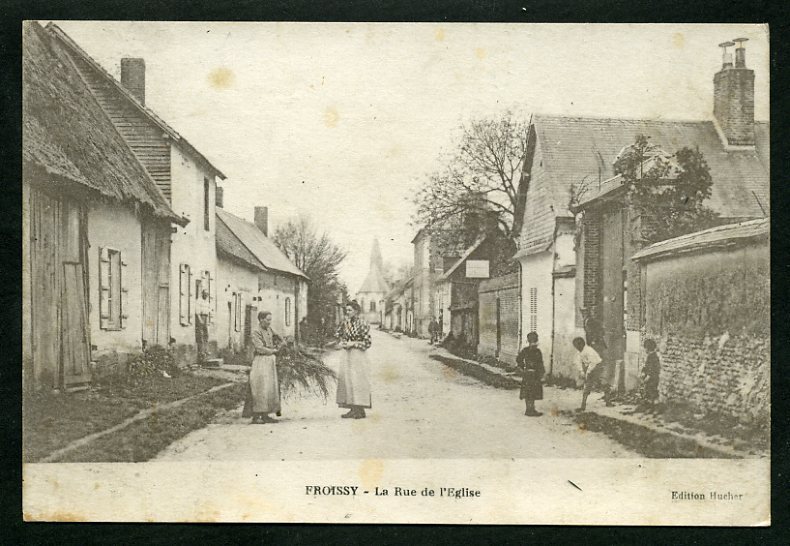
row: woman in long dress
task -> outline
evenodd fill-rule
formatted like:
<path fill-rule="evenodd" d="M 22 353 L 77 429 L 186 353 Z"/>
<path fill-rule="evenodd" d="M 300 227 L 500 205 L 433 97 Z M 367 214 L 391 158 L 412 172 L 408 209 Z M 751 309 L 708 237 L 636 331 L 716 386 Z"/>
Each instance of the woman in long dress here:
<path fill-rule="evenodd" d="M 278 422 L 270 417 L 269 413 L 280 413 L 280 394 L 276 366 L 276 355 L 281 347 L 279 339 L 271 328 L 272 314 L 267 311 L 258 312 L 259 327 L 252 333 L 251 338 L 254 349 L 254 357 L 249 377 L 249 382 L 251 398 L 252 424 L 274 423 Z"/>
<path fill-rule="evenodd" d="M 359 315 L 361 309 L 357 301 L 352 301 L 345 307 L 346 319 L 338 326 L 337 335 L 340 340 L 340 346 L 345 352 L 339 371 L 336 401 L 339 407 L 350 409 L 340 417 L 359 419 L 366 417 L 365 410 L 372 407 L 371 392 L 366 351 L 371 345 L 370 331 L 369 326 Z"/>

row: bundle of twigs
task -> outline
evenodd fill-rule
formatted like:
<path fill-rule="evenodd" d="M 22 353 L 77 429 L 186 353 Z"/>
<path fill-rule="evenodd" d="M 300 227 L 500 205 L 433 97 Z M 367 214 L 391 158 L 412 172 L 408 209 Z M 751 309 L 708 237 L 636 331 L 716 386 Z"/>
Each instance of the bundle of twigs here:
<path fill-rule="evenodd" d="M 279 351 L 277 358 L 277 371 L 281 396 L 286 397 L 290 394 L 300 389 L 307 390 L 321 396 L 325 401 L 329 393 L 329 385 L 332 380 L 336 380 L 336 373 L 329 368 L 317 357 L 301 350 L 296 345 L 288 343 Z"/>

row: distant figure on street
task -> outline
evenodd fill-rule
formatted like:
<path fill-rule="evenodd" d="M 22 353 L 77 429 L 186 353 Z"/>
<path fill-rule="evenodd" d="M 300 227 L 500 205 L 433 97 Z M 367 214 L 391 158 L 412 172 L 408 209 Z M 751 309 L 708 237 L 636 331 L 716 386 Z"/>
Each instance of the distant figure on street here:
<path fill-rule="evenodd" d="M 602 360 L 598 353 L 579 336 L 572 341 L 573 345 L 578 352 L 576 356 L 576 361 L 577 369 L 583 380 L 583 394 L 581 406 L 578 411 L 586 411 L 586 405 L 587 399 L 594 386 L 599 383 L 602 370 Z"/>
<path fill-rule="evenodd" d="M 267 311 L 260 311 L 258 315 L 259 325 L 252 334 L 251 339 L 254 349 L 254 357 L 249 377 L 248 403 L 243 410 L 242 417 L 252 415 L 252 424 L 276 423 L 277 421 L 269 416 L 270 412 L 280 414 L 281 407 L 279 385 L 276 367 L 276 355 L 283 346 L 283 340 L 271 330 L 272 313 Z"/>
<path fill-rule="evenodd" d="M 360 317 L 361 307 L 356 301 L 350 301 L 345 308 L 346 319 L 342 321 L 337 330 L 337 336 L 340 340 L 339 346 L 346 351 L 339 369 L 336 400 L 339 407 L 350 409 L 340 417 L 344 418 L 362 419 L 366 417 L 365 409 L 371 409 L 372 401 L 368 367 L 369 367 L 366 351 L 371 345 L 370 329 L 368 324 Z"/>
<path fill-rule="evenodd" d="M 615 363 L 609 358 L 607 358 L 608 348 L 605 339 L 605 335 L 603 327 L 599 320 L 595 316 L 595 306 L 591 309 L 582 308 L 584 320 L 585 341 L 599 356 L 602 360 L 601 367 L 599 374 L 598 382 L 604 392 L 604 401 L 607 406 L 613 406 L 612 396 L 612 392 L 615 374 Z"/>
<path fill-rule="evenodd" d="M 197 302 L 195 320 L 195 326 L 196 342 L 198 354 L 198 361 L 202 363 L 206 360 L 208 353 L 208 325 L 210 314 L 210 304 L 209 295 L 207 290 L 202 290 L 201 295 Z"/>
<path fill-rule="evenodd" d="M 519 367 L 523 368 L 523 375 L 520 393 L 520 399 L 525 400 L 526 407 L 525 412 L 525 416 L 542 416 L 541 412 L 536 411 L 535 406 L 535 400 L 543 400 L 542 378 L 545 372 L 543 363 L 542 352 L 537 348 L 538 338 L 537 333 L 533 331 L 527 334 L 527 338 L 528 346 L 521 351 L 517 357 L 516 361 Z"/>
<path fill-rule="evenodd" d="M 656 351 L 657 346 L 654 340 L 650 339 L 646 339 L 643 345 L 647 353 L 646 361 L 642 371 L 643 393 L 644 401 L 652 408 L 655 404 L 659 396 L 658 388 L 659 384 L 660 366 L 660 361 Z"/>
<path fill-rule="evenodd" d="M 432 317 L 429 325 L 430 343 L 433 344 L 439 340 L 441 336 L 441 332 L 439 323 L 437 322 L 435 317 Z"/>

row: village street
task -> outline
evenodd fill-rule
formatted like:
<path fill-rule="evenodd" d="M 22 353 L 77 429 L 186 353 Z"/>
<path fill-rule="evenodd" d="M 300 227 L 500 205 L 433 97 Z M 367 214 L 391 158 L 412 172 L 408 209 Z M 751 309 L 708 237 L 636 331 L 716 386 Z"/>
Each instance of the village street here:
<path fill-rule="evenodd" d="M 553 389 L 546 388 L 546 399 L 538 404 L 546 414 L 538 418 L 524 417 L 523 402 L 518 399 L 518 391 L 497 389 L 460 374 L 428 357 L 432 347 L 424 340 L 405 337 L 398 339 L 378 331 L 372 331 L 373 344 L 369 352 L 374 407 L 363 420 L 340 419 L 341 409 L 334 404 L 334 389 L 326 403 L 313 396 L 284 400 L 281 422 L 271 425 L 251 425 L 240 416 L 241 408 L 218 417 L 213 424 L 190 434 L 165 449 L 155 460 L 292 460 L 370 458 L 479 458 L 628 457 L 637 456 L 603 435 L 582 430 L 567 417 L 551 415 Z M 330 352 L 325 360 L 336 370 L 341 352 Z M 561 409 L 567 409 L 569 391 L 563 391 Z"/>

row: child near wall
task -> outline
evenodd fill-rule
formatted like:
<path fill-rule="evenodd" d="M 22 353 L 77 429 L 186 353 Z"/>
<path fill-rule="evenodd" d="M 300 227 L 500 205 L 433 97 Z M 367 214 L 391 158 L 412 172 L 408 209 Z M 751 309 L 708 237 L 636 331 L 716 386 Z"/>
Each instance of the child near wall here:
<path fill-rule="evenodd" d="M 644 402 L 648 407 L 653 408 L 659 396 L 658 390 L 660 370 L 660 361 L 656 351 L 657 346 L 654 340 L 650 339 L 646 339 L 643 345 L 647 353 L 645 365 L 642 370 L 643 398 Z"/>
<path fill-rule="evenodd" d="M 572 342 L 573 346 L 579 352 L 576 356 L 576 363 L 578 371 L 583 380 L 583 393 L 581 406 L 577 411 L 586 411 L 586 405 L 587 399 L 592 390 L 600 381 L 601 374 L 603 370 L 602 360 L 599 354 L 581 337 L 577 337 Z"/>
<path fill-rule="evenodd" d="M 523 369 L 523 377 L 520 392 L 520 399 L 525 400 L 526 408 L 525 415 L 534 417 L 541 416 L 541 412 L 536 411 L 535 406 L 535 401 L 543 399 L 543 392 L 541 380 L 545 372 L 542 356 L 542 352 L 537 348 L 538 338 L 537 333 L 533 331 L 527 334 L 527 338 L 528 346 L 521 351 L 516 360 L 517 364 Z"/>

